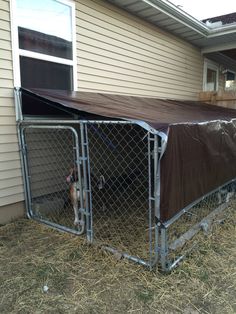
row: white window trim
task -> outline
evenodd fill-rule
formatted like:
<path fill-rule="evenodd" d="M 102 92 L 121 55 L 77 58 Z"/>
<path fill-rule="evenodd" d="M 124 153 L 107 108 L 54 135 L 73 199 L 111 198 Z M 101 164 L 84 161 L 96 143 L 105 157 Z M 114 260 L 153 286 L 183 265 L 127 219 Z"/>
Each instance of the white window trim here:
<path fill-rule="evenodd" d="M 210 69 L 216 71 L 216 91 L 218 91 L 219 85 L 219 65 L 210 60 L 206 59 L 204 61 L 203 78 L 203 91 L 208 91 L 207 88 L 207 69 Z"/>
<path fill-rule="evenodd" d="M 46 61 L 58 63 L 62 64 L 69 65 L 73 66 L 74 63 L 73 60 L 66 59 L 58 57 L 56 57 L 49 55 L 44 54 L 30 51 L 29 50 L 19 49 L 19 52 L 20 56 L 32 58 L 41 60 Z"/>
<path fill-rule="evenodd" d="M 77 67 L 76 46 L 76 18 L 75 3 L 71 1 L 67 0 L 55 0 L 66 5 L 71 7 L 71 12 L 72 34 L 72 60 L 56 57 L 27 50 L 21 49 L 19 47 L 18 33 L 17 12 L 16 0 L 10 0 L 11 27 L 12 52 L 13 66 L 13 71 L 14 87 L 21 87 L 20 62 L 20 56 L 23 56 L 40 60 L 52 62 L 72 66 L 73 72 L 73 90 L 77 91 Z"/>

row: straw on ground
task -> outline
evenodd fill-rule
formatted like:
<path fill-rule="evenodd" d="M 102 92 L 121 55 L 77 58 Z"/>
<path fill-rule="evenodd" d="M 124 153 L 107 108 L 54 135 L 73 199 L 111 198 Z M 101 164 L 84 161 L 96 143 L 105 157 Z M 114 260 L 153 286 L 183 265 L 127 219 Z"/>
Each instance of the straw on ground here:
<path fill-rule="evenodd" d="M 123 313 L 221 313 L 236 313 L 236 211 L 231 207 L 218 219 L 221 223 L 214 225 L 211 235 L 198 234 L 198 244 L 194 252 L 175 270 L 168 276 L 157 272 L 149 272 L 142 267 L 125 260 L 117 260 L 113 256 L 85 243 L 83 239 L 75 236 L 58 232 L 31 220 L 23 219 L 0 228 L 0 313 Z"/>

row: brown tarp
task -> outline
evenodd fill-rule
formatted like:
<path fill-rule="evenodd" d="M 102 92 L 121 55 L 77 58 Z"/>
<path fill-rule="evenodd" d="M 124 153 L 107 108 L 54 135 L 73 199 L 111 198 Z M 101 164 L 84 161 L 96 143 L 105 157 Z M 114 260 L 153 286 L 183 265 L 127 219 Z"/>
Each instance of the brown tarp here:
<path fill-rule="evenodd" d="M 171 218 L 182 209 L 197 199 L 219 186 L 236 177 L 236 110 L 223 108 L 192 101 L 181 101 L 106 94 L 49 90 L 39 90 L 33 89 L 29 91 L 22 89 L 23 94 L 33 95 L 40 99 L 88 113 L 104 117 L 120 119 L 140 120 L 145 122 L 157 131 L 164 132 L 167 136 L 167 146 L 161 161 L 161 196 L 160 200 L 161 220 L 166 221 Z"/>

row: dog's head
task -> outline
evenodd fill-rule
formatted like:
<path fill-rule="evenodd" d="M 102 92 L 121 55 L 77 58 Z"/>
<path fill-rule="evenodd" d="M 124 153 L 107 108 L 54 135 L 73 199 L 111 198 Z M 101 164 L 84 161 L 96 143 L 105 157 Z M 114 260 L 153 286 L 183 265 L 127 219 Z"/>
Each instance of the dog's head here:
<path fill-rule="evenodd" d="M 67 183 L 71 184 L 78 181 L 78 171 L 75 167 L 70 169 L 70 173 L 69 174 L 66 178 Z"/>

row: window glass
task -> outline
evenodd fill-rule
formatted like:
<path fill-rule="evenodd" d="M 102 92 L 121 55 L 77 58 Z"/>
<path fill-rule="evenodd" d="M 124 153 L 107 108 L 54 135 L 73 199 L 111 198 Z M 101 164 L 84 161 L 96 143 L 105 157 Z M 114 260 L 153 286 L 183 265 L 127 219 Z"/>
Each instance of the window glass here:
<path fill-rule="evenodd" d="M 73 3 L 68 3 L 57 0 L 16 0 L 16 16 L 19 45 L 18 55 L 20 68 L 19 85 L 28 88 L 42 88 L 57 89 L 72 90 L 76 81 L 73 77 L 76 75 L 75 62 L 75 56 L 73 52 L 73 38 L 74 40 L 72 22 L 75 8 Z"/>
<path fill-rule="evenodd" d="M 235 80 L 235 73 L 228 71 L 227 71 L 226 75 L 226 79 L 227 81 L 231 81 Z"/>
<path fill-rule="evenodd" d="M 26 88 L 40 88 L 53 89 L 72 90 L 72 83 L 73 67 L 69 65 L 60 64 L 58 63 L 45 61 L 37 59 L 20 56 L 21 83 L 22 86 Z"/>
<path fill-rule="evenodd" d="M 226 74 L 225 86 L 225 90 L 234 90 L 234 91 L 236 90 L 236 86 L 235 73 L 228 71 Z"/>
<path fill-rule="evenodd" d="M 72 38 L 71 7 L 55 0 L 42 0 L 38 1 L 26 0 L 17 0 L 18 33 L 19 41 L 19 48 L 22 49 L 68 59 L 72 59 Z"/>
<path fill-rule="evenodd" d="M 216 91 L 217 87 L 217 71 L 209 68 L 207 68 L 207 78 L 206 82 L 207 86 L 207 91 Z"/>
<path fill-rule="evenodd" d="M 18 28 L 19 40 L 19 48 L 22 49 L 32 51 L 49 55 L 67 59 L 72 59 L 72 42 L 63 39 L 56 36 L 49 35 L 39 32 L 20 27 Z"/>

